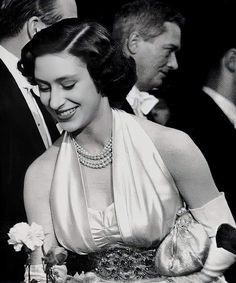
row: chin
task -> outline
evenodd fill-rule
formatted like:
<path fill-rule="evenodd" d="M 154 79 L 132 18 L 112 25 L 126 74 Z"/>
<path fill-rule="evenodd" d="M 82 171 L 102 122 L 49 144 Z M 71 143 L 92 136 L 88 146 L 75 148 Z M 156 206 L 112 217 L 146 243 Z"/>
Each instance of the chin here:
<path fill-rule="evenodd" d="M 157 77 L 153 80 L 152 81 L 149 86 L 149 90 L 159 89 L 161 86 L 163 82 L 163 80 L 161 78 Z"/>
<path fill-rule="evenodd" d="M 63 130 L 69 133 L 72 133 L 77 131 L 81 128 L 79 127 L 78 126 L 78 125 L 68 123 L 62 122 L 60 122 L 60 125 Z"/>

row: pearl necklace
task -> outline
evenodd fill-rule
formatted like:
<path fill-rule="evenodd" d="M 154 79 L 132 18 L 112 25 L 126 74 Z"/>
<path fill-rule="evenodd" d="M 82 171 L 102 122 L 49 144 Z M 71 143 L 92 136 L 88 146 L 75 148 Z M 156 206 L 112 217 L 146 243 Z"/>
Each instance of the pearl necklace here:
<path fill-rule="evenodd" d="M 101 152 L 97 154 L 91 154 L 80 145 L 78 144 L 74 138 L 72 138 L 76 151 L 79 162 L 83 165 L 90 168 L 97 169 L 105 168 L 107 166 L 111 163 L 112 163 L 112 136 L 110 139 L 105 145 Z"/>

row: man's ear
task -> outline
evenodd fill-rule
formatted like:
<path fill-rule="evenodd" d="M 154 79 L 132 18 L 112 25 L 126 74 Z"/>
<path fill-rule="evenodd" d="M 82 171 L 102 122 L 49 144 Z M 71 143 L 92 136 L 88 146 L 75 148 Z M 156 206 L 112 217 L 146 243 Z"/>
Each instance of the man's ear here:
<path fill-rule="evenodd" d="M 141 37 L 139 33 L 135 31 L 136 32 L 132 32 L 129 36 L 127 42 L 127 48 L 128 50 L 131 55 L 135 55 L 137 52 L 139 45 L 140 39 L 141 41 Z"/>
<path fill-rule="evenodd" d="M 232 48 L 230 49 L 225 53 L 223 62 L 226 68 L 231 72 L 235 72 L 236 70 L 236 48 Z"/>
<path fill-rule="evenodd" d="M 39 17 L 35 16 L 34 16 L 30 18 L 27 23 L 27 31 L 30 41 L 36 33 L 42 29 L 46 27 L 44 23 L 41 21 Z"/>

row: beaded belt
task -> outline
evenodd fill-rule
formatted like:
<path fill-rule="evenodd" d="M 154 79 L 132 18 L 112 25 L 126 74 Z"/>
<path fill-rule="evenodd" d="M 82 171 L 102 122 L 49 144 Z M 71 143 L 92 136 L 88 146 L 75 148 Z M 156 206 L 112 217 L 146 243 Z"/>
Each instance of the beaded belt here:
<path fill-rule="evenodd" d="M 94 272 L 103 279 L 110 280 L 132 281 L 140 279 L 146 279 L 157 278 L 158 274 L 155 265 L 155 259 L 156 249 L 147 249 L 131 247 L 124 246 L 118 245 L 112 245 L 100 252 L 95 252 L 88 255 L 88 259 L 90 267 L 92 272 Z"/>

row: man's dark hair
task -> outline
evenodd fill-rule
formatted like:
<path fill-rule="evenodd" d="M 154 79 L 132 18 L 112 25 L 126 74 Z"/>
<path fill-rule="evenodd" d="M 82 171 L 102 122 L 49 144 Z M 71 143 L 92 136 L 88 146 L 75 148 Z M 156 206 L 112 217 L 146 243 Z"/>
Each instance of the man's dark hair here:
<path fill-rule="evenodd" d="M 126 96 L 136 81 L 136 72 L 134 60 L 125 56 L 120 48 L 115 42 L 104 26 L 94 22 L 81 22 L 77 19 L 65 19 L 53 25 L 38 32 L 33 38 L 22 50 L 22 55 L 18 67 L 23 75 L 27 77 L 31 84 L 36 84 L 34 74 L 36 58 L 48 54 L 53 54 L 63 52 L 76 57 L 86 64 L 89 73 L 97 89 L 103 96 L 107 96 L 112 107 L 119 107 L 124 101 Z"/>
<path fill-rule="evenodd" d="M 119 42 L 123 46 L 126 40 L 133 31 L 138 31 L 144 40 L 150 40 L 165 31 L 164 22 L 171 22 L 176 24 L 182 29 L 185 20 L 183 16 L 178 12 L 174 9 L 165 3 L 154 0 L 137 0 L 123 5 L 117 13 L 116 13 L 113 26 L 113 38 Z"/>
<path fill-rule="evenodd" d="M 22 29 L 24 25 L 31 17 L 35 16 L 39 17 L 44 24 L 50 25 L 58 21 L 62 18 L 62 15 L 58 14 L 56 6 L 58 0 L 0 0 L 0 40 L 11 37 L 16 36 Z"/>

